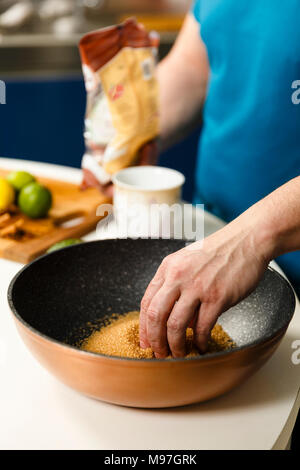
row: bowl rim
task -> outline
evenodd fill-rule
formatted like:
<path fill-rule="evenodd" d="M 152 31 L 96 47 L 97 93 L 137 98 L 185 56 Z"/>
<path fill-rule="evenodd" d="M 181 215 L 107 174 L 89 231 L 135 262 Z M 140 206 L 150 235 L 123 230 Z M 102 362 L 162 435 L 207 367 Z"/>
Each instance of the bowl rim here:
<path fill-rule="evenodd" d="M 135 363 L 151 364 L 156 363 L 184 363 L 198 361 L 207 361 L 219 359 L 223 359 L 234 354 L 247 349 L 258 346 L 262 346 L 286 331 L 295 313 L 296 299 L 294 290 L 289 281 L 280 273 L 268 264 L 266 271 L 268 270 L 281 279 L 281 280 L 292 294 L 293 307 L 293 311 L 288 322 L 282 327 L 271 334 L 265 337 L 263 341 L 258 339 L 247 344 L 223 351 L 190 357 L 156 359 L 158 358 L 141 358 L 143 359 L 108 355 L 83 350 L 77 347 L 52 338 L 36 329 L 23 319 L 15 307 L 12 298 L 12 293 L 16 282 L 23 272 L 36 263 L 47 257 L 56 255 L 57 251 L 77 249 L 86 244 L 96 244 L 114 240 L 115 239 L 106 239 L 104 240 L 95 240 L 69 246 L 56 251 L 44 254 L 22 267 L 14 276 L 10 282 L 7 293 L 7 300 L 11 311 L 16 320 L 20 322 L 23 327 L 36 337 L 56 346 L 62 347 L 71 352 L 74 351 L 86 357 L 106 359 L 117 361 L 129 361 Z M 178 239 L 172 240 L 190 243 L 190 240 Z M 134 240 L 136 239 L 128 238 L 125 240 Z M 173 239 L 166 239 L 167 242 Z"/>

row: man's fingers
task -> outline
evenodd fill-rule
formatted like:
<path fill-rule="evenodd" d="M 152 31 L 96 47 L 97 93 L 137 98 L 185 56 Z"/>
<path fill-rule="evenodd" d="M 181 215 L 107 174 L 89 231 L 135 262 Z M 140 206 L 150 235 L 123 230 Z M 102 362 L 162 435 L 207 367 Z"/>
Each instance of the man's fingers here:
<path fill-rule="evenodd" d="M 147 338 L 147 326 L 146 315 L 147 311 L 152 299 L 163 284 L 163 279 L 159 271 L 157 272 L 152 280 L 149 284 L 145 292 L 141 302 L 140 309 L 140 324 L 139 328 L 140 342 L 140 347 L 144 349 L 150 347 L 150 344 Z"/>
<path fill-rule="evenodd" d="M 194 315 L 190 321 L 188 325 L 188 328 L 190 328 L 194 330 L 194 327 L 196 323 L 198 316 L 199 311 L 199 307 L 198 307 L 195 312 Z M 200 306 L 200 301 L 199 304 Z"/>
<path fill-rule="evenodd" d="M 146 319 L 145 315 L 140 315 L 139 326 L 139 331 L 140 347 L 143 349 L 149 348 L 150 346 L 150 344 L 147 338 L 147 330 Z"/>
<path fill-rule="evenodd" d="M 153 298 L 147 310 L 147 338 L 154 353 L 156 358 L 165 358 L 169 353 L 167 335 L 167 321 L 171 311 L 180 294 L 178 287 L 167 287 L 163 285 Z"/>
<path fill-rule="evenodd" d="M 157 140 L 154 140 L 147 143 L 140 149 L 139 154 L 139 165 L 155 165 L 157 162 L 159 153 Z"/>
<path fill-rule="evenodd" d="M 186 292 L 185 294 L 181 295 L 178 301 L 174 306 L 167 323 L 167 337 L 169 346 L 173 357 L 184 357 L 186 354 L 186 329 L 191 323 L 195 317 L 195 311 L 198 310 L 200 301 L 197 299 L 193 299 L 191 293 Z"/>
<path fill-rule="evenodd" d="M 194 329 L 194 341 L 197 347 L 201 353 L 206 353 L 207 349 L 211 331 L 217 320 L 219 316 L 222 312 L 222 306 L 215 303 L 202 303 L 199 311 L 198 318 L 195 324 Z"/>

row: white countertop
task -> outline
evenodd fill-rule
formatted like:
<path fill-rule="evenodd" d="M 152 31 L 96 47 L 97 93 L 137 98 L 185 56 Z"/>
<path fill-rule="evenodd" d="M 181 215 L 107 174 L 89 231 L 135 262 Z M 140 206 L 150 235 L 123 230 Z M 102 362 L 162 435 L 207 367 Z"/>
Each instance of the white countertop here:
<path fill-rule="evenodd" d="M 133 409 L 104 403 L 87 398 L 61 384 L 36 362 L 19 337 L 7 304 L 6 294 L 9 283 L 16 272 L 21 268 L 20 264 L 0 259 L 0 290 L 1 294 L 0 329 L 0 449 L 106 449 L 111 450 L 134 449 L 260 449 L 285 448 L 290 436 L 300 401 L 299 391 L 300 383 L 300 366 L 292 363 L 292 341 L 300 339 L 299 304 L 298 300 L 295 314 L 282 343 L 267 364 L 245 383 L 226 395 L 206 403 L 174 409 L 158 410 Z M 24 169 L 36 174 L 76 182 L 80 181 L 80 170 L 52 165 L 5 159 L 0 159 L 0 167 Z M 219 228 L 223 223 L 208 213 L 205 217 L 205 230 L 207 234 Z M 87 235 L 86 240 L 95 239 L 96 233 Z"/>

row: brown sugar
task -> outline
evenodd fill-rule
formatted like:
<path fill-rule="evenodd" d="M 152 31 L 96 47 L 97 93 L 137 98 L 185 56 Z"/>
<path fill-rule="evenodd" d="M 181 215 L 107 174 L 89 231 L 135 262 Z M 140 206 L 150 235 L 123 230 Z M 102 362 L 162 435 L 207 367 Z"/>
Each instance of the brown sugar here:
<path fill-rule="evenodd" d="M 135 311 L 122 315 L 114 315 L 108 324 L 104 326 L 99 330 L 92 333 L 81 345 L 81 349 L 91 352 L 112 356 L 116 356 L 141 359 L 149 359 L 154 358 L 154 354 L 151 348 L 144 349 L 140 348 L 139 341 L 139 311 Z M 208 345 L 208 353 L 217 352 L 224 350 L 230 349 L 234 347 L 234 343 L 227 333 L 225 332 L 220 324 L 216 324 L 211 333 L 211 338 Z M 186 349 L 187 353 L 186 357 L 192 357 L 200 354 L 193 343 L 193 330 L 187 327 L 186 334 Z"/>

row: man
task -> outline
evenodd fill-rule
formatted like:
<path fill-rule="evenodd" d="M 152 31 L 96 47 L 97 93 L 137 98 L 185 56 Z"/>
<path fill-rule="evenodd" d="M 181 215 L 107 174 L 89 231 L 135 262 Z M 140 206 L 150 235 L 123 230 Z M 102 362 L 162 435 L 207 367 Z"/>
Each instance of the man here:
<path fill-rule="evenodd" d="M 178 38 L 170 53 L 159 65 L 158 72 L 161 94 L 161 138 L 167 141 L 187 127 L 198 117 L 204 104 L 203 127 L 199 148 L 195 202 L 204 203 L 206 208 L 230 223 L 221 230 L 205 239 L 203 243 L 197 242 L 169 256 L 164 260 L 147 289 L 141 304 L 140 329 L 140 343 L 143 348 L 151 346 L 157 358 L 165 358 L 170 352 L 175 357 L 185 356 L 185 330 L 188 325 L 193 325 L 196 344 L 201 352 L 205 352 L 211 329 L 222 312 L 238 302 L 253 290 L 261 278 L 270 260 L 284 254 L 278 261 L 296 288 L 300 289 L 300 252 L 294 251 L 300 248 L 300 105 L 292 104 L 293 83 L 300 78 L 300 1 L 262 0 L 197 0 L 188 14 Z"/>

